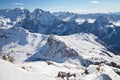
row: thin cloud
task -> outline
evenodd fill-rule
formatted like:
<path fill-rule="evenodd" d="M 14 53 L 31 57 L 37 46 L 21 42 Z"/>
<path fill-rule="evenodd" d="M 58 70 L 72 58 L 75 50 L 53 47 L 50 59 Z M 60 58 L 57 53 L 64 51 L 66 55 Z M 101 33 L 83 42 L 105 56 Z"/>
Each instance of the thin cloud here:
<path fill-rule="evenodd" d="M 94 4 L 98 4 L 100 2 L 98 1 L 90 1 L 90 3 Z"/>
<path fill-rule="evenodd" d="M 17 6 L 24 6 L 24 3 L 12 3 L 12 5 Z"/>

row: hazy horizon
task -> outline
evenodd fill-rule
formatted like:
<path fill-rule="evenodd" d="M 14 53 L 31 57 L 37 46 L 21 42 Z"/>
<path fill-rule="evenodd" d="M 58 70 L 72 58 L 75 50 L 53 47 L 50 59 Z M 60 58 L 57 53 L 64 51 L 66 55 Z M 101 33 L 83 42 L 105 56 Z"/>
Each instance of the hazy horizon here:
<path fill-rule="evenodd" d="M 120 4 L 119 5 L 120 1 L 120 0 L 83 0 L 85 1 L 81 0 L 30 0 L 32 1 L 26 0 L 10 0 L 12 1 L 6 0 L 1 0 L 0 3 L 0 9 L 11 8 L 21 7 L 21 6 L 26 8 L 30 10 L 31 11 L 32 11 L 37 8 L 39 8 L 45 11 L 56 12 L 60 12 L 65 11 L 65 12 L 69 11 L 69 12 L 86 14 L 87 13 L 103 13 L 116 12 L 120 12 L 120 8 L 119 10 Z"/>

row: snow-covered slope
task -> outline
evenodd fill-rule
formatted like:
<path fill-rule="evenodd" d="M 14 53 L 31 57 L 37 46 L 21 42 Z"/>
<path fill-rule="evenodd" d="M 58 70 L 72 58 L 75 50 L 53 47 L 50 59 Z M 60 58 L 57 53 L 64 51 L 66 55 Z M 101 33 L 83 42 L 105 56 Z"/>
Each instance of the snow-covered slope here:
<path fill-rule="evenodd" d="M 89 80 L 87 79 L 92 80 L 118 80 L 120 77 L 119 75 L 114 72 L 112 68 L 106 65 L 102 64 L 98 66 L 99 65 L 91 65 L 87 68 L 81 67 L 83 66 L 76 66 L 71 64 L 65 63 L 62 64 L 56 63 L 51 62 L 51 64 L 49 64 L 46 62 L 40 61 L 42 62 L 33 62 L 27 63 L 16 65 L 11 63 L 7 61 L 1 60 L 0 58 L 0 67 L 1 65 L 0 72 L 1 72 L 0 75 L 0 80 L 22 80 L 20 79 L 25 80 L 23 79 L 36 80 L 63 80 L 62 78 L 58 77 L 57 76 L 60 71 L 67 72 L 65 73 L 69 72 L 70 74 L 74 74 L 77 76 L 73 77 L 69 77 L 69 80 Z M 86 68 L 88 72 L 88 74 L 85 73 L 85 72 Z M 66 76 L 64 79 L 66 80 Z"/>
<path fill-rule="evenodd" d="M 36 54 L 31 57 L 27 60 L 31 60 L 32 58 L 33 62 L 35 60 L 43 60 L 41 59 L 45 60 L 47 60 L 45 59 L 50 60 L 58 62 L 63 62 L 69 59 L 70 58 L 77 59 L 81 61 L 79 62 L 83 65 L 87 65 L 91 63 L 91 60 L 94 64 L 94 62 L 101 61 L 105 61 L 105 60 L 110 62 L 114 59 L 116 58 L 110 58 L 115 56 L 114 55 L 108 51 L 107 50 L 106 48 L 99 43 L 95 41 L 98 39 L 98 38 L 91 34 L 80 33 L 82 34 L 78 34 L 67 36 L 50 36 L 47 41 L 46 45 Z"/>
<path fill-rule="evenodd" d="M 4 29 L 6 30 L 1 29 L 0 32 L 0 41 L 3 41 L 1 42 L 0 42 L 0 46 L 1 54 L 4 55 L 9 54 L 13 57 L 16 58 L 14 59 L 21 62 L 22 59 L 22 62 L 28 57 L 25 56 L 29 56 L 35 53 L 36 53 L 37 49 L 37 48 L 42 47 L 45 43 L 47 38 L 48 37 L 40 34 L 35 33 L 37 34 L 33 34 L 24 29 L 20 28 L 12 28 L 8 29 Z"/>
<path fill-rule="evenodd" d="M 40 73 L 36 72 L 28 72 L 19 67 L 18 67 L 15 65 L 7 61 L 1 60 L 0 58 L 0 73 L 1 71 L 0 76 L 0 80 L 55 80 L 55 78 L 48 76 L 45 74 L 38 72 Z"/>
<path fill-rule="evenodd" d="M 15 63 L 17 62 L 21 62 L 28 61 L 26 62 L 33 61 L 44 61 L 48 60 L 60 63 L 61 61 L 62 63 L 67 61 L 68 62 L 71 60 L 75 60 L 80 64 L 84 66 L 88 66 L 88 65 L 96 62 L 105 61 L 109 62 L 114 61 L 118 63 L 119 62 L 118 60 L 120 59 L 116 59 L 115 55 L 109 52 L 104 46 L 99 43 L 100 42 L 98 38 L 91 34 L 89 34 L 83 33 L 66 36 L 47 35 L 44 35 L 36 33 L 31 33 L 26 30 L 22 28 L 12 28 L 10 29 L 1 30 L 0 33 L 0 40 L 3 42 L 0 42 L 1 56 L 8 55 L 9 55 L 12 57 L 13 57 Z"/>

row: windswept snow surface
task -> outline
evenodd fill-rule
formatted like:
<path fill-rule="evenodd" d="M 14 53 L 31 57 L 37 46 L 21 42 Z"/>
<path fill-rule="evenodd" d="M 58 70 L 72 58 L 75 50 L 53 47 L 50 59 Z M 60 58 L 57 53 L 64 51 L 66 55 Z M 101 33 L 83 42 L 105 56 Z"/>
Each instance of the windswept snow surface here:
<path fill-rule="evenodd" d="M 36 72 L 28 72 L 17 66 L 7 61 L 1 60 L 0 58 L 0 80 L 54 80 L 56 79 L 45 74 L 38 72 L 40 73 Z"/>

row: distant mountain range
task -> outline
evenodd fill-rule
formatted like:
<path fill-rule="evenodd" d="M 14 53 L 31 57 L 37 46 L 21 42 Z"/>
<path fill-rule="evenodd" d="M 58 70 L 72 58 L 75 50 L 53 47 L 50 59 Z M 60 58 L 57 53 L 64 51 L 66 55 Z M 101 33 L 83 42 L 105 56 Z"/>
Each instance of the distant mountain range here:
<path fill-rule="evenodd" d="M 1 25 L 6 26 L 10 25 L 16 27 L 22 27 L 30 31 L 31 32 L 36 33 L 47 34 L 64 35 L 68 35 L 78 33 L 82 33 L 80 32 L 87 33 L 91 33 L 95 35 L 104 42 L 108 49 L 116 54 L 119 54 L 120 52 L 120 16 L 119 12 L 113 13 L 103 14 L 105 13 L 87 14 L 76 14 L 68 12 L 61 12 L 51 13 L 47 11 L 44 11 L 40 9 L 36 9 L 32 12 L 31 12 L 27 9 L 22 9 L 16 8 L 14 9 L 4 9 L 0 10 L 1 21 L 2 19 L 9 19 L 9 22 L 1 22 Z"/>

